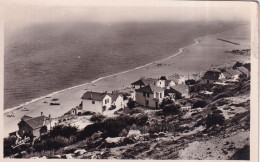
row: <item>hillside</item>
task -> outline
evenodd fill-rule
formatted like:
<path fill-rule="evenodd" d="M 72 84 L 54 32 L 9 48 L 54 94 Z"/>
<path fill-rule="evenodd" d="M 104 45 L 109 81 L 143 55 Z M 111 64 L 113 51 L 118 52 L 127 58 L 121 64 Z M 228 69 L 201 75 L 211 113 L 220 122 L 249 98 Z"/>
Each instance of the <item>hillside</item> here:
<path fill-rule="evenodd" d="M 250 114 L 250 80 L 243 78 L 237 83 L 226 85 L 212 85 L 205 87 L 214 93 L 210 94 L 195 93 L 188 99 L 182 99 L 170 104 L 166 100 L 163 109 L 154 110 L 144 109 L 140 107 L 125 110 L 124 112 L 118 111 L 117 116 L 108 118 L 98 114 L 94 115 L 89 119 L 94 123 L 87 126 L 82 130 L 68 126 L 55 128 L 51 133 L 42 136 L 41 140 L 35 142 L 34 146 L 27 145 L 12 151 L 5 149 L 5 156 L 12 158 L 56 158 L 97 159 L 172 159 L 191 160 L 198 159 L 208 160 L 249 159 Z M 192 106 L 190 110 L 185 110 L 181 108 L 188 105 Z"/>

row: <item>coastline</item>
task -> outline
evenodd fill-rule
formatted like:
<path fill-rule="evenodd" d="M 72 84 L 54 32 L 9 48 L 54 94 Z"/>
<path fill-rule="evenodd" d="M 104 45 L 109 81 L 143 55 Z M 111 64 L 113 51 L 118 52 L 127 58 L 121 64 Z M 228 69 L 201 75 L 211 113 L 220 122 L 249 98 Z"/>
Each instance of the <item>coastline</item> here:
<path fill-rule="evenodd" d="M 204 36 L 197 38 L 193 39 L 194 42 L 195 40 L 195 43 L 183 47 L 178 49 L 178 52 L 177 52 L 170 56 L 153 62 L 151 62 L 147 64 L 133 68 L 134 69 L 127 70 L 117 73 L 101 77 L 98 78 L 90 82 L 87 82 L 79 85 L 73 86 L 65 89 L 59 90 L 61 91 L 56 91 L 46 95 L 33 99 L 30 101 L 26 102 L 14 107 L 5 109 L 4 112 L 4 113 L 8 113 L 15 110 L 19 108 L 27 105 L 32 103 L 43 99 L 47 97 L 51 97 L 52 96 L 66 91 L 72 89 L 77 88 L 82 86 L 86 86 L 90 84 L 93 84 L 103 79 L 115 76 L 129 72 L 140 69 L 145 67 L 156 63 L 159 62 L 169 59 L 178 55 L 182 53 L 183 51 L 183 49 L 188 48 L 195 45 L 199 44 L 199 39 L 205 37 L 210 36 L 212 35 L 206 35 L 208 36 Z M 214 35 L 216 35 L 215 33 Z"/>
<path fill-rule="evenodd" d="M 16 129 L 21 116 L 25 114 L 35 116 L 39 115 L 42 110 L 45 115 L 49 113 L 53 115 L 52 117 L 58 116 L 63 114 L 69 110 L 74 106 L 79 104 L 80 98 L 77 97 L 81 96 L 85 91 L 85 89 L 100 91 L 112 90 L 125 88 L 125 85 L 131 86 L 128 83 L 138 79 L 144 75 L 147 77 L 158 77 L 163 74 L 163 75 L 167 74 L 170 75 L 175 72 L 176 72 L 182 75 L 191 74 L 191 72 L 198 72 L 197 69 L 190 68 L 189 70 L 181 69 L 176 69 L 176 71 L 170 71 L 173 69 L 166 71 L 164 66 L 169 66 L 165 68 L 168 68 L 174 66 L 178 67 L 178 60 L 186 61 L 181 58 L 183 56 L 179 54 L 183 54 L 189 55 L 192 53 L 190 48 L 197 47 L 197 49 L 208 48 L 198 44 L 207 42 L 207 39 L 214 39 L 219 33 L 216 34 L 204 36 L 194 39 L 195 43 L 185 46 L 181 48 L 171 56 L 155 61 L 141 66 L 128 70 L 98 78 L 90 82 L 68 88 L 45 95 L 27 102 L 15 107 L 4 110 L 4 131 L 5 135 Z M 64 102 L 61 101 L 61 106 L 57 107 L 52 107 L 48 105 L 43 105 L 41 101 L 46 100 L 46 97 L 57 97 L 61 99 L 63 98 Z M 22 106 L 28 106 L 29 112 L 21 112 L 18 108 Z M 7 118 L 6 116 L 8 113 L 17 111 L 14 118 Z M 154 64 L 165 62 L 164 63 L 163 67 L 159 67 Z M 125 75 L 128 73 L 135 73 L 133 74 L 128 74 L 132 76 L 127 76 L 119 78 L 120 75 Z M 221 34 L 238 29 L 236 28 L 222 32 Z M 181 56 L 179 59 L 171 60 L 177 56 Z M 199 68 L 201 69 L 205 68 L 209 65 L 202 65 L 203 68 Z M 232 62 L 229 60 L 224 60 L 227 62 Z M 223 42 L 218 42 L 216 43 L 223 44 Z M 94 86 L 97 82 L 98 86 Z M 119 82 L 121 84 L 115 84 Z M 186 64 L 189 65 L 188 61 Z M 68 103 L 71 101 L 70 105 Z M 195 46 L 197 45 L 202 47 Z M 220 62 L 215 61 L 221 64 Z M 139 71 L 136 73 L 134 72 Z"/>

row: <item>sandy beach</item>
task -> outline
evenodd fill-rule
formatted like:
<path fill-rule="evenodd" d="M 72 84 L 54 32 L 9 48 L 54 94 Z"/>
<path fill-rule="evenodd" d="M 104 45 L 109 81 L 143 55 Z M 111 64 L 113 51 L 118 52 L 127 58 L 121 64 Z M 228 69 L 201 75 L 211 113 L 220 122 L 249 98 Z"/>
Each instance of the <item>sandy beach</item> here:
<path fill-rule="evenodd" d="M 170 57 L 130 70 L 109 76 L 101 78 L 91 82 L 71 88 L 67 89 L 55 94 L 47 96 L 23 106 L 29 110 L 27 111 L 21 111 L 24 109 L 8 109 L 4 111 L 4 136 L 8 136 L 8 133 L 18 130 L 17 124 L 22 116 L 26 115 L 33 116 L 39 116 L 42 111 L 47 117 L 50 113 L 53 118 L 61 115 L 80 104 L 83 93 L 89 90 L 102 92 L 123 89 L 129 87 L 131 83 L 137 80 L 141 77 L 153 77 L 157 78 L 161 76 L 168 76 L 177 73 L 192 78 L 193 74 L 202 73 L 211 67 L 222 66 L 228 66 L 233 64 L 237 61 L 247 61 L 251 58 L 248 56 L 235 55 L 230 53 L 226 53 L 227 50 L 240 49 L 250 49 L 250 39 L 247 33 L 242 33 L 245 31 L 243 26 L 242 26 L 235 29 L 224 32 L 218 35 L 211 35 L 195 39 L 193 43 L 186 46 L 177 51 L 173 51 Z M 218 37 L 234 41 L 241 45 L 236 45 L 217 40 Z M 58 98 L 60 105 L 54 106 L 50 106 L 50 102 L 52 98 Z M 8 117 L 6 116 L 11 113 L 15 116 L 13 117 Z"/>

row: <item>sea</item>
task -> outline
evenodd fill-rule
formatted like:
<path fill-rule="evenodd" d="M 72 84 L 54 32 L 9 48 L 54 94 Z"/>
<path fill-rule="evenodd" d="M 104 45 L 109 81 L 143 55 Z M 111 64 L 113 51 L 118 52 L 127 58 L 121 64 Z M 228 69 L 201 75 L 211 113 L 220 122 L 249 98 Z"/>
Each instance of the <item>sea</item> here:
<path fill-rule="evenodd" d="M 108 23 L 86 22 L 74 22 L 72 23 L 64 22 L 33 24 L 11 33 L 10 34 L 7 27 L 5 27 L 4 66 L 4 109 L 9 109 L 45 95 L 71 87 L 89 82 L 98 78 L 134 68 L 158 60 L 168 57 L 175 53 L 180 48 L 193 43 L 194 39 L 199 37 L 218 33 L 218 32 L 232 29 L 244 23 L 245 22 L 228 22 L 210 21 L 200 20 L 202 21 L 182 22 L 126 22 Z M 219 24 L 222 24 L 220 29 Z"/>

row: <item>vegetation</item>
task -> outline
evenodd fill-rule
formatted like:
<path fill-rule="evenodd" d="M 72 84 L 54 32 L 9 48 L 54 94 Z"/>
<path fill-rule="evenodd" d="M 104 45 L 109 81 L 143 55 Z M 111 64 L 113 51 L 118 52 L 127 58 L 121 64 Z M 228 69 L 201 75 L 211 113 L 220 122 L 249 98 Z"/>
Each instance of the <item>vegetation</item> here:
<path fill-rule="evenodd" d="M 209 128 L 213 126 L 219 124 L 217 125 L 222 125 L 225 121 L 225 119 L 223 115 L 219 113 L 215 114 L 209 114 L 206 118 L 206 127 Z"/>
<path fill-rule="evenodd" d="M 136 102 L 131 98 L 129 98 L 127 105 L 128 108 L 132 108 L 136 107 Z"/>

